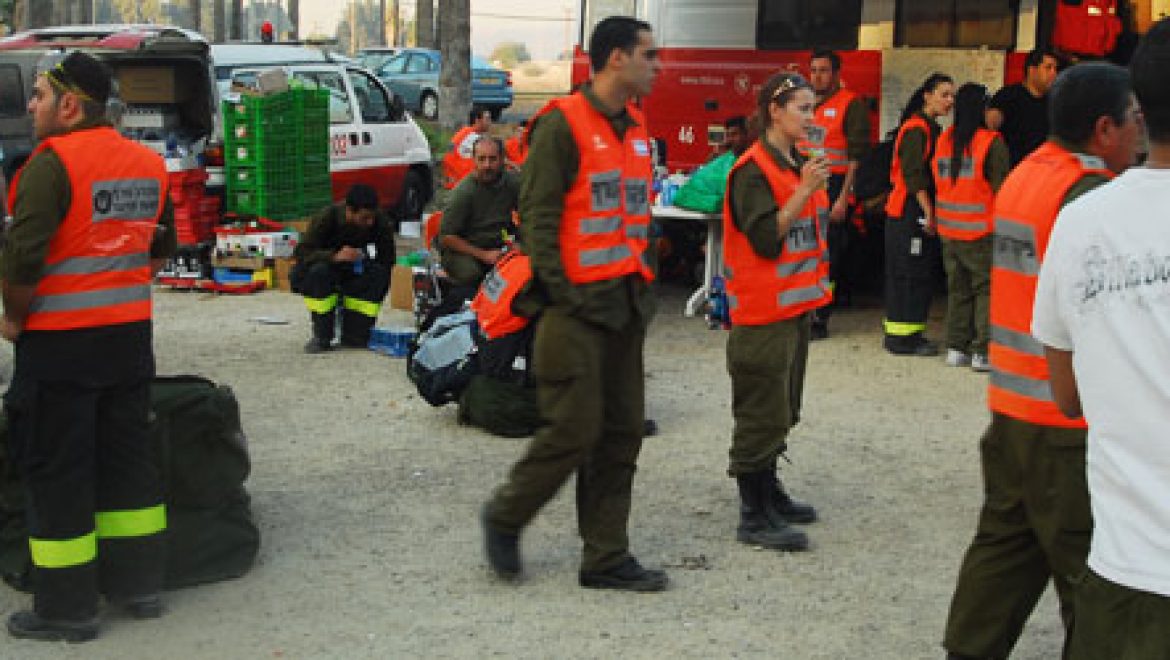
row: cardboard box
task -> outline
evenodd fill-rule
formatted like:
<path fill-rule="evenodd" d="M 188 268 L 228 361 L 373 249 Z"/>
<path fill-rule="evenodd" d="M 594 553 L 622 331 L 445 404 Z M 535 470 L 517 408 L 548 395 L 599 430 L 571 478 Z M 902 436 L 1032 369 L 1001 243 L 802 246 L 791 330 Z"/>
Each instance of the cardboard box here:
<path fill-rule="evenodd" d="M 303 219 L 301 220 L 295 220 L 285 221 L 284 224 L 289 230 L 297 232 L 298 234 L 302 234 L 306 233 L 311 222 L 311 219 Z"/>
<path fill-rule="evenodd" d="M 413 311 L 414 305 L 413 278 L 413 267 L 402 265 L 395 265 L 392 271 L 390 291 L 390 302 L 393 309 Z"/>
<path fill-rule="evenodd" d="M 274 287 L 278 290 L 286 292 L 291 292 L 291 287 L 290 278 L 292 268 L 296 261 L 291 258 L 277 258 L 272 261 L 274 261 Z"/>
<path fill-rule="evenodd" d="M 213 266 L 241 270 L 258 271 L 267 267 L 268 261 L 264 257 L 258 256 L 217 255 L 213 256 Z"/>
<path fill-rule="evenodd" d="M 185 94 L 186 86 L 177 85 L 175 68 L 162 66 L 123 66 L 118 69 L 117 74 L 120 97 L 123 102 L 130 104 L 146 103 L 151 104 L 166 104 L 180 102 Z"/>

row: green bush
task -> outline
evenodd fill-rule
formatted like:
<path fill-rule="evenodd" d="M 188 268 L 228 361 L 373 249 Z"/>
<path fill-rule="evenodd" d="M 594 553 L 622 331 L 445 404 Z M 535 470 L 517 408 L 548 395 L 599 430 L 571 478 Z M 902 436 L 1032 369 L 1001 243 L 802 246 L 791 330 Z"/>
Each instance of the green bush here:
<path fill-rule="evenodd" d="M 427 139 L 432 155 L 433 161 L 438 162 L 450 147 L 451 140 L 454 134 L 453 132 L 444 130 L 437 122 L 428 121 L 419 117 L 415 117 L 415 121 Z"/>

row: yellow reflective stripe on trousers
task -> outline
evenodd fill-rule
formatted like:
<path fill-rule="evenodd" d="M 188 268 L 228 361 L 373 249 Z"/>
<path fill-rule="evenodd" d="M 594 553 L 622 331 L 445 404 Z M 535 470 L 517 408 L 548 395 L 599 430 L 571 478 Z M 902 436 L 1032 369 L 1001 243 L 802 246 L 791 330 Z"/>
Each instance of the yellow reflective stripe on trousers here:
<path fill-rule="evenodd" d="M 161 532 L 166 529 L 166 518 L 165 505 L 161 504 L 146 509 L 98 512 L 95 516 L 97 536 L 104 539 L 115 538 L 131 538 L 147 536 Z"/>
<path fill-rule="evenodd" d="M 328 297 L 320 299 L 308 297 L 304 298 L 306 306 L 311 312 L 321 314 L 328 313 L 337 307 L 338 297 L 336 293 Z"/>
<path fill-rule="evenodd" d="M 345 297 L 343 303 L 344 308 L 361 314 L 376 319 L 380 310 L 380 304 L 373 302 L 363 300 L 349 297 Z"/>
<path fill-rule="evenodd" d="M 95 532 L 91 532 L 83 536 L 64 540 L 29 539 L 30 554 L 34 565 L 40 568 L 55 569 L 66 568 L 83 565 L 95 560 L 97 555 L 97 538 Z"/>
<path fill-rule="evenodd" d="M 925 331 L 926 327 L 926 323 L 909 323 L 884 320 L 883 322 L 885 334 L 892 336 L 908 336 Z"/>

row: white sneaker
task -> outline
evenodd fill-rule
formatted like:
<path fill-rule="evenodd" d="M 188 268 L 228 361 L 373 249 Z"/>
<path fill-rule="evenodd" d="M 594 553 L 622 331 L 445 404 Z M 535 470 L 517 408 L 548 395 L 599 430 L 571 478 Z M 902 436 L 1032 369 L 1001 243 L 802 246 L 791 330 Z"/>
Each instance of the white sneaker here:
<path fill-rule="evenodd" d="M 962 367 L 970 365 L 972 363 L 972 359 L 967 354 L 955 349 L 948 349 L 945 360 L 946 366 L 957 367 Z"/>
<path fill-rule="evenodd" d="M 986 372 L 990 370 L 990 365 L 988 357 L 984 354 L 975 354 L 971 356 L 970 363 L 970 367 L 977 372 Z"/>

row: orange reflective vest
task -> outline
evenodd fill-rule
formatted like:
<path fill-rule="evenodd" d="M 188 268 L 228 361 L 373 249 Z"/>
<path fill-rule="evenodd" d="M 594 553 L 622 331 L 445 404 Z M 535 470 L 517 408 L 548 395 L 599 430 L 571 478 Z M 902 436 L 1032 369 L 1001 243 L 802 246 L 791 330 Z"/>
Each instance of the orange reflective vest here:
<path fill-rule="evenodd" d="M 1113 50 L 1122 31 L 1122 22 L 1117 15 L 1117 0 L 1057 0 L 1055 22 L 1053 30 L 1053 46 L 1062 50 L 1085 55 L 1103 57 Z"/>
<path fill-rule="evenodd" d="M 509 162 L 518 167 L 522 165 L 526 159 L 528 150 L 527 136 L 525 135 L 510 137 L 505 143 L 506 157 Z"/>
<path fill-rule="evenodd" d="M 25 330 L 66 330 L 114 325 L 152 319 L 150 249 L 167 190 L 167 174 L 163 160 L 150 149 L 120 136 L 113 128 L 101 127 L 81 130 L 43 140 L 30 156 L 30 160 L 42 151 L 51 149 L 60 159 L 68 175 L 72 202 L 50 243 L 42 279 L 37 283 Z M 10 209 L 15 205 L 20 172 L 13 180 L 9 195 Z"/>
<path fill-rule="evenodd" d="M 951 170 L 954 150 L 953 128 L 948 128 L 939 138 L 932 161 L 932 167 L 936 189 L 935 209 L 939 234 L 946 239 L 966 241 L 977 240 L 989 234 L 991 229 L 991 215 L 996 194 L 984 174 L 984 167 L 989 150 L 999 133 L 986 129 L 977 129 L 960 162 L 959 171 L 956 178 Z"/>
<path fill-rule="evenodd" d="M 473 171 L 474 163 L 472 150 L 475 143 L 481 135 L 470 126 L 465 126 L 454 135 L 451 141 L 452 148 L 447 152 L 442 161 L 442 169 L 444 176 L 444 186 L 448 189 L 452 189 L 465 177 Z"/>
<path fill-rule="evenodd" d="M 903 213 L 908 191 L 903 175 L 899 153 L 901 142 L 906 132 L 913 129 L 920 129 L 927 135 L 927 150 L 924 156 L 924 162 L 929 163 L 933 154 L 934 144 L 930 126 L 924 117 L 918 114 L 914 114 L 902 124 L 898 131 L 895 141 L 890 173 L 892 188 L 885 208 L 887 216 L 892 219 L 900 219 Z"/>
<path fill-rule="evenodd" d="M 490 341 L 520 331 L 528 325 L 531 319 L 515 314 L 512 310 L 512 303 L 523 288 L 532 278 L 530 258 L 521 252 L 513 250 L 504 254 L 485 278 L 471 304 L 471 309 L 475 312 L 482 332 Z"/>
<path fill-rule="evenodd" d="M 1099 158 L 1072 153 L 1052 142 L 1047 142 L 1016 166 L 997 195 L 994 216 L 994 252 L 991 276 L 990 335 L 989 356 L 992 369 L 989 388 L 989 406 L 994 411 L 1032 424 L 1069 428 L 1085 428 L 1083 419 L 1070 420 L 1061 413 L 1053 400 L 1043 346 L 1031 334 L 1032 313 L 1039 271 L 1052 229 L 1063 200 L 1073 185 L 1088 173 L 1112 176 Z"/>
<path fill-rule="evenodd" d="M 831 174 L 843 175 L 847 172 L 849 163 L 848 142 L 844 127 L 845 118 L 848 107 L 858 97 L 848 89 L 841 88 L 816 108 L 813 123 L 808 132 L 808 140 L 797 145 L 800 150 L 807 153 L 811 148 L 821 148 L 829 161 Z"/>
<path fill-rule="evenodd" d="M 579 155 L 578 175 L 565 195 L 559 238 L 563 266 L 568 280 L 575 285 L 618 278 L 626 275 L 639 274 L 648 282 L 654 278 L 649 261 L 650 186 L 652 171 L 649 139 L 642 113 L 631 104 L 626 108 L 636 124 L 627 129 L 622 140 L 618 139 L 607 118 L 595 109 L 580 92 L 548 102 L 539 115 L 555 107 L 563 113 L 571 130 Z"/>
<path fill-rule="evenodd" d="M 723 216 L 724 252 L 724 272 L 732 325 L 762 325 L 794 317 L 827 304 L 831 299 L 828 266 L 826 230 L 829 200 L 826 191 L 820 190 L 813 195 L 787 233 L 778 259 L 767 259 L 759 256 L 752 247 L 748 237 L 734 224 L 729 196 L 725 196 Z M 776 164 L 758 141 L 739 158 L 729 174 L 729 182 L 736 171 L 749 161 L 754 162 L 765 174 L 778 205 L 782 207 L 801 182 L 797 174 Z"/>

